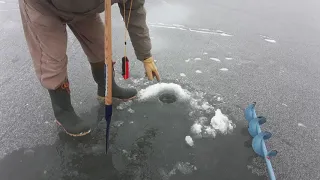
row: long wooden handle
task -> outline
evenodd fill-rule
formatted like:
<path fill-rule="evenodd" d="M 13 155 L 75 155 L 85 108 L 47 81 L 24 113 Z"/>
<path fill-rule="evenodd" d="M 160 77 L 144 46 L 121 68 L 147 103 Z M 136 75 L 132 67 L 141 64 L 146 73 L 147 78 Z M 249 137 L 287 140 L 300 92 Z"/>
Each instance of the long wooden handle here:
<path fill-rule="evenodd" d="M 105 55 L 106 75 L 106 89 L 105 104 L 107 105 L 111 105 L 112 103 L 112 80 L 113 72 L 112 53 L 112 40 L 111 25 L 112 27 L 111 20 L 111 0 L 105 0 Z"/>

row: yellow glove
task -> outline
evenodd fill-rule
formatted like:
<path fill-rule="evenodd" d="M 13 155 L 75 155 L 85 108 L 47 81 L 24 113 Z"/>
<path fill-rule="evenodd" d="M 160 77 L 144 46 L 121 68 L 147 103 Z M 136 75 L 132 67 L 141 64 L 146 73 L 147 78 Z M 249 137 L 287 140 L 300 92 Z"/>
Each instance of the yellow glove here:
<path fill-rule="evenodd" d="M 147 76 L 149 80 L 153 80 L 154 76 L 156 77 L 157 81 L 160 81 L 160 77 L 156 66 L 154 62 L 153 57 L 151 57 L 143 61 L 146 74 L 146 76 Z"/>

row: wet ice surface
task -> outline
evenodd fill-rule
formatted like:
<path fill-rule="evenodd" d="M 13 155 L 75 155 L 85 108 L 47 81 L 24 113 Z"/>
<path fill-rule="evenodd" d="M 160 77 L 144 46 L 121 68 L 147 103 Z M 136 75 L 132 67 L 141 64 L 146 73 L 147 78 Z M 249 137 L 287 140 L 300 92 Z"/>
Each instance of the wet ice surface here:
<path fill-rule="evenodd" d="M 194 90 L 186 85 L 181 85 L 174 83 L 162 83 L 144 87 L 140 90 L 138 98 L 130 107 L 135 108 L 135 113 L 129 116 L 124 113 L 115 113 L 117 118 L 128 120 L 117 133 L 116 139 L 112 149 L 115 168 L 136 177 L 150 179 L 193 179 L 197 178 L 206 179 L 210 179 L 213 174 L 219 179 L 228 178 L 234 179 L 241 177 L 244 179 L 260 179 L 265 175 L 257 176 L 246 166 L 251 165 L 250 159 L 253 154 L 248 148 L 244 146 L 244 142 L 251 138 L 241 133 L 243 126 L 239 125 L 239 130 L 232 122 L 232 112 L 228 112 L 223 106 L 220 101 L 216 101 L 217 95 Z M 198 119 L 204 119 L 203 117 L 211 118 L 208 123 L 217 134 L 215 138 L 207 137 L 200 138 L 191 133 L 191 128 Z M 176 102 L 172 104 L 163 104 L 158 99 L 160 94 L 170 92 L 176 95 L 178 98 Z M 217 174 L 211 171 L 220 171 L 221 163 L 229 166 L 230 170 Z M 218 110 L 214 111 L 217 106 L 227 114 L 223 114 Z M 134 119 L 135 124 L 130 124 L 130 119 Z M 240 158 L 235 153 L 243 153 Z M 236 146 L 238 149 L 229 148 Z M 191 150 L 190 146 L 195 146 Z"/>
<path fill-rule="evenodd" d="M 318 19 L 319 0 L 313 0 L 306 2 L 294 1 L 289 5 L 285 2 L 275 0 L 260 2 L 253 1 L 249 3 L 222 1 L 200 3 L 189 0 L 182 2 L 177 0 L 167 1 L 146 1 L 149 21 L 155 25 L 150 27 L 153 44 L 153 50 L 161 76 L 182 81 L 203 92 L 222 94 L 215 97 L 210 94 L 205 99 L 215 107 L 214 112 L 218 109 L 237 125 L 231 134 L 224 135 L 217 133 L 216 137 L 193 138 L 195 146 L 191 147 L 184 141 L 187 135 L 193 136 L 190 129 L 194 122 L 204 116 L 210 123 L 214 113 L 205 117 L 205 112 L 189 112 L 190 124 L 181 126 L 184 132 L 171 131 L 166 134 L 163 143 L 156 139 L 152 142 L 159 144 L 157 153 L 159 157 L 156 161 L 151 154 L 146 162 L 142 171 L 149 171 L 163 178 L 180 179 L 259 179 L 266 174 L 263 159 L 253 156 L 242 110 L 250 101 L 258 101 L 259 111 L 268 117 L 268 121 L 262 128 L 273 133 L 273 137 L 268 142 L 268 146 L 279 151 L 278 156 L 272 159 L 277 179 L 300 180 L 319 179 L 319 116 L 319 85 L 318 81 L 319 77 L 319 51 L 318 24 L 305 19 Z M 108 164 L 110 157 L 101 156 L 104 147 L 103 132 L 104 124 L 100 124 L 101 133 L 89 140 L 70 140 L 60 134 L 58 138 L 47 93 L 43 91 L 35 77 L 28 51 L 22 32 L 16 0 L 4 0 L 0 5 L 0 58 L 0 86 L 0 144 L 0 175 L 6 176 L 11 171 L 15 179 L 35 179 L 45 173 L 47 179 L 90 179 L 113 179 L 106 169 L 111 170 L 113 165 L 119 169 L 126 164 L 124 160 L 138 158 L 130 149 L 117 150 L 123 154 L 123 159 L 113 154 L 113 164 Z M 73 91 L 73 101 L 78 112 L 86 112 L 89 119 L 95 119 L 98 112 L 92 109 L 95 87 L 92 79 L 84 83 L 83 79 L 92 78 L 89 66 L 79 44 L 68 29 L 71 87 Z M 121 130 L 129 125 L 140 125 L 142 119 L 138 115 L 143 110 L 136 110 L 137 102 L 133 102 L 130 106 L 126 105 L 117 110 L 118 103 L 114 108 L 121 117 L 114 117 L 114 130 L 118 129 L 127 137 L 132 135 Z M 123 51 L 123 23 L 118 11 L 118 7 L 114 6 L 114 56 L 118 67 Z M 133 73 L 143 76 L 143 69 L 135 59 L 133 50 L 128 49 Z M 183 178 L 178 164 L 190 170 L 194 166 L 197 170 Z M 128 172 L 121 171 L 121 175 L 136 172 L 133 167 L 139 167 L 141 163 L 127 166 Z M 153 101 L 159 109 L 159 101 L 152 99 L 146 105 Z M 143 81 L 136 86 L 152 84 Z M 158 112 L 154 110 L 157 118 L 163 120 Z M 188 75 L 183 78 L 178 74 L 182 72 Z M 179 153 L 190 154 L 186 159 Z M 221 68 L 228 68 L 227 72 L 220 71 Z M 198 56 L 202 61 L 193 61 Z M 178 117 L 171 122 L 180 122 Z M 199 69 L 203 74 L 194 73 Z M 129 139 L 127 143 L 132 144 L 133 140 Z M 218 58 L 220 62 L 209 58 Z M 259 36 L 261 33 L 269 37 Z M 225 34 L 233 35 L 226 38 Z M 225 59 L 232 56 L 233 60 Z M 153 136 L 149 131 L 146 135 Z M 171 120 L 169 115 L 164 117 Z M 125 144 L 118 140 L 118 144 Z"/>
<path fill-rule="evenodd" d="M 250 159 L 253 154 L 243 143 L 250 138 L 241 132 L 243 127 L 240 122 L 239 127 L 233 126 L 232 120 L 236 122 L 229 108 L 225 107 L 217 100 L 217 95 L 197 91 L 186 85 L 181 85 L 174 83 L 163 83 L 150 86 L 146 85 L 140 89 L 138 98 L 132 101 L 125 102 L 115 101 L 112 122 L 110 142 L 111 144 L 109 154 L 105 156 L 105 128 L 106 124 L 103 118 L 103 112 L 104 106 L 96 106 L 89 112 L 80 116 L 91 120 L 94 128 L 93 132 L 89 136 L 78 138 L 71 138 L 60 131 L 58 140 L 52 145 L 46 146 L 45 145 L 27 149 L 22 148 L 8 155 L 0 161 L 0 172 L 2 179 L 10 176 L 14 179 L 22 178 L 27 179 L 105 179 L 160 179 L 191 179 L 212 179 L 213 176 L 219 179 L 262 179 L 264 174 L 257 175 L 251 172 L 258 169 L 251 164 Z M 209 120 L 207 124 L 212 126 L 212 132 L 216 133 L 214 138 L 197 137 L 190 132 L 195 122 Z M 161 103 L 158 98 L 164 92 L 174 93 L 178 99 L 175 103 L 169 104 Z M 143 79 L 131 82 L 140 82 L 144 82 Z"/>

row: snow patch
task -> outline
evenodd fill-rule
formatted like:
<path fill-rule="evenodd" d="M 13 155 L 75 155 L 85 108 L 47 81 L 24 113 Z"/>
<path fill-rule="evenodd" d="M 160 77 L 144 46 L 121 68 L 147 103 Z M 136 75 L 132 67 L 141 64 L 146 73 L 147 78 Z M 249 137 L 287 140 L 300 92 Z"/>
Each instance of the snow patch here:
<path fill-rule="evenodd" d="M 186 136 L 185 139 L 186 143 L 190 146 L 194 146 L 194 142 L 192 138 L 190 136 Z"/>
<path fill-rule="evenodd" d="M 203 124 L 208 121 L 208 118 L 206 117 L 201 117 L 199 118 L 198 118 L 197 122 L 201 123 L 202 124 Z"/>
<path fill-rule="evenodd" d="M 308 127 L 304 125 L 305 124 L 299 123 L 298 122 L 298 126 L 302 127 L 306 127 L 304 128 Z"/>
<path fill-rule="evenodd" d="M 144 78 L 136 79 L 131 78 L 131 79 L 134 84 L 139 84 L 142 80 L 143 82 Z M 120 78 L 121 80 L 123 79 L 121 78 Z"/>
<path fill-rule="evenodd" d="M 228 71 L 228 69 L 226 68 L 222 68 L 219 70 L 224 71 Z"/>
<path fill-rule="evenodd" d="M 200 58 L 194 58 L 195 61 L 200 61 L 202 59 Z"/>
<path fill-rule="evenodd" d="M 130 113 L 134 113 L 136 111 L 131 108 L 129 108 L 128 111 Z"/>
<path fill-rule="evenodd" d="M 226 33 L 221 33 L 220 35 L 222 36 L 229 37 L 234 36 Z"/>
<path fill-rule="evenodd" d="M 181 78 L 182 77 L 186 77 L 187 76 L 183 73 L 180 73 Z"/>
<path fill-rule="evenodd" d="M 122 121 L 115 121 L 114 124 L 114 126 L 119 127 L 123 125 L 125 123 Z"/>
<path fill-rule="evenodd" d="M 217 34 L 217 33 L 213 31 L 209 31 L 201 30 L 193 29 L 189 28 L 189 31 L 192 32 L 200 33 L 205 34 Z"/>
<path fill-rule="evenodd" d="M 210 111 L 215 109 L 214 108 L 214 107 L 207 102 L 205 101 L 201 101 L 201 99 L 196 99 L 194 98 L 190 100 L 190 103 L 192 107 L 198 110 L 204 110 L 208 113 L 212 112 Z"/>
<path fill-rule="evenodd" d="M 233 60 L 233 58 L 229 57 L 224 58 L 227 60 Z"/>
<path fill-rule="evenodd" d="M 233 36 L 233 35 L 226 33 L 225 32 L 221 30 L 217 30 L 216 32 L 221 36 L 229 37 Z"/>
<path fill-rule="evenodd" d="M 143 84 L 146 85 L 147 85 L 151 82 L 149 81 L 148 81 Z"/>
<path fill-rule="evenodd" d="M 209 58 L 212 60 L 217 62 L 221 62 L 221 60 L 217 58 Z"/>
<path fill-rule="evenodd" d="M 203 72 L 199 70 L 198 70 L 194 71 L 199 74 Z"/>
<path fill-rule="evenodd" d="M 202 136 L 207 137 L 209 136 L 216 137 L 216 132 L 212 127 L 208 126 L 204 126 L 205 132 L 206 133 Z"/>
<path fill-rule="evenodd" d="M 201 118 L 194 123 L 191 127 L 191 132 L 198 137 L 206 137 L 210 136 L 215 137 L 217 133 L 220 133 L 225 135 L 230 132 L 232 132 L 235 127 L 235 123 L 234 125 L 231 120 L 229 120 L 227 116 L 222 113 L 220 109 L 215 110 L 215 114 L 212 118 L 209 125 L 206 118 Z"/>
<path fill-rule="evenodd" d="M 273 39 L 269 37 L 262 35 L 260 36 L 267 42 L 272 43 L 276 43 L 276 40 Z"/>
<path fill-rule="evenodd" d="M 234 124 L 229 120 L 227 116 L 222 113 L 220 109 L 217 109 L 215 113 L 215 116 L 211 119 L 211 123 L 210 123 L 212 127 L 216 130 L 217 130 L 223 134 L 226 134 L 234 129 Z"/>
<path fill-rule="evenodd" d="M 185 62 L 189 62 L 190 60 L 191 59 L 187 59 L 186 61 L 185 59 Z"/>
<path fill-rule="evenodd" d="M 272 43 L 276 43 L 276 40 L 270 39 L 263 39 L 266 41 Z"/>
<path fill-rule="evenodd" d="M 202 109 L 206 111 L 211 110 L 209 109 L 214 109 L 213 106 L 212 106 L 207 102 L 203 102 L 203 104 L 201 106 Z"/>
<path fill-rule="evenodd" d="M 187 30 L 189 30 L 183 27 L 179 27 L 167 25 L 161 24 L 163 23 L 158 23 L 158 25 L 156 24 L 149 24 L 149 26 L 154 27 L 161 28 L 172 29 L 176 29 L 186 31 Z"/>
<path fill-rule="evenodd" d="M 191 132 L 196 135 L 199 136 L 200 136 L 202 131 L 202 127 L 201 123 L 197 122 L 191 126 Z"/>
<path fill-rule="evenodd" d="M 196 92 L 190 100 L 190 104 L 194 109 L 195 110 L 202 111 L 200 110 L 205 110 L 207 114 L 208 113 L 211 113 L 214 108 L 213 106 L 208 103 L 208 102 L 203 99 L 205 99 L 204 97 L 205 93 L 200 92 Z M 192 114 L 190 115 L 194 114 L 195 111 L 191 111 L 189 115 Z"/>

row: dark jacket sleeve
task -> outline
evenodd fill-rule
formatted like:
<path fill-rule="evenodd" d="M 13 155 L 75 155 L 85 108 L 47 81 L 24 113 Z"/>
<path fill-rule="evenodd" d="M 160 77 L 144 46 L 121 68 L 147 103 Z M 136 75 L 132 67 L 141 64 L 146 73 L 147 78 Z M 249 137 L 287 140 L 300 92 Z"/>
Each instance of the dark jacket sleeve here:
<path fill-rule="evenodd" d="M 134 48 L 137 59 L 141 60 L 142 61 L 152 56 L 151 53 L 151 49 L 152 47 L 150 38 L 149 34 L 149 30 L 146 21 L 146 11 L 144 6 L 145 2 L 145 0 L 126 0 L 125 9 L 125 14 L 126 12 L 125 19 L 125 24 L 127 25 L 130 7 L 131 1 L 133 1 L 132 4 L 131 14 L 130 16 L 128 28 L 129 35 Z M 119 6 L 121 14 L 124 18 L 124 4 L 119 2 Z"/>

